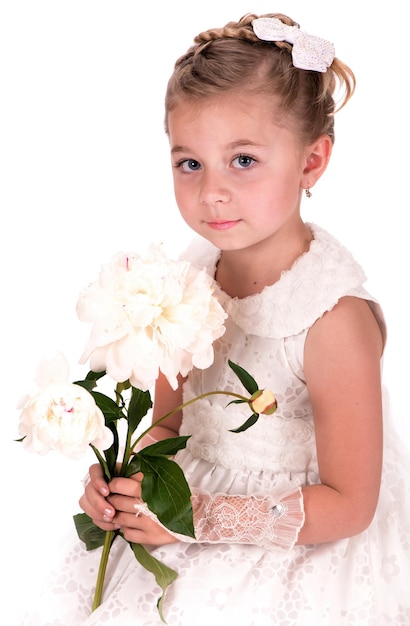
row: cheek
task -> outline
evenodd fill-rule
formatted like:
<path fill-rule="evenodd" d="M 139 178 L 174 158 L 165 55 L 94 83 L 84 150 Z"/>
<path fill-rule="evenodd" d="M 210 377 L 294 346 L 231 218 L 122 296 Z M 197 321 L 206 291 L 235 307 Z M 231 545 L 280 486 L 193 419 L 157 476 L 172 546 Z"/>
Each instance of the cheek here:
<path fill-rule="evenodd" d="M 189 190 L 186 185 L 180 185 L 174 178 L 174 194 L 177 205 L 182 216 L 188 218 L 190 213 L 194 210 L 194 203 L 193 194 Z"/>
<path fill-rule="evenodd" d="M 176 202 L 176 203 L 181 214 L 184 216 L 186 212 L 186 205 L 187 205 L 186 201 L 185 196 L 182 192 L 175 188 L 174 189 L 174 194 Z"/>

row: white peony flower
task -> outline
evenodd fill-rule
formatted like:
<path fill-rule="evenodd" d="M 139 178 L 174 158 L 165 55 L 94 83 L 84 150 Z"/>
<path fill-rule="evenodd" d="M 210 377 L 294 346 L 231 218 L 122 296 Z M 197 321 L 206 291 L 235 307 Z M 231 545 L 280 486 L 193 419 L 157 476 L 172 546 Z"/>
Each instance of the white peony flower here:
<path fill-rule="evenodd" d="M 85 453 L 90 443 L 100 449 L 106 450 L 112 444 L 113 438 L 112 432 L 105 426 L 104 415 L 97 406 L 91 394 L 82 387 L 68 382 L 69 367 L 65 357 L 60 352 L 52 359 L 43 361 L 38 368 L 36 378 L 38 388 L 22 400 L 17 408 L 21 409 L 19 427 L 19 436 L 24 437 L 23 446 L 30 451 L 41 454 L 45 454 L 51 450 L 56 450 L 73 459 L 81 458 Z"/>
<path fill-rule="evenodd" d="M 205 270 L 198 270 L 185 261 L 172 261 L 167 258 L 160 246 L 152 246 L 145 259 L 134 253 L 117 253 L 109 264 L 102 268 L 97 281 L 93 283 L 81 294 L 77 304 L 77 313 L 80 320 L 94 324 L 80 363 L 85 363 L 89 358 L 91 370 L 98 372 L 104 371 L 117 382 L 129 381 L 135 387 L 145 391 L 152 387 L 160 371 L 165 375 L 173 388 L 177 388 L 177 377 L 180 372 L 184 377 L 194 366 L 203 369 L 211 365 L 214 357 L 212 342 L 224 333 L 226 314 L 213 293 L 212 280 Z"/>

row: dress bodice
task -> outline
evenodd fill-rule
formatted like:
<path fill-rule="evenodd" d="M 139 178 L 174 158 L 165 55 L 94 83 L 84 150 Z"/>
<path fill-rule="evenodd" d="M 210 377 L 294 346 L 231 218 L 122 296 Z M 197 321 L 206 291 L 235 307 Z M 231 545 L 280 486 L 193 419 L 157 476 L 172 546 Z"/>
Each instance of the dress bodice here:
<path fill-rule="evenodd" d="M 271 416 L 261 415 L 257 423 L 245 432 L 233 434 L 230 430 L 238 427 L 251 415 L 247 404 L 228 404 L 232 398 L 222 395 L 213 395 L 192 404 L 184 412 L 181 433 L 191 435 L 186 448 L 193 456 L 224 467 L 242 469 L 249 471 L 294 472 L 317 471 L 315 436 L 312 410 L 305 382 L 303 363 L 304 342 L 310 327 L 343 296 L 351 295 L 369 300 L 382 327 L 382 316 L 376 302 L 362 286 L 366 279 L 362 269 L 349 252 L 328 233 L 315 225 L 309 224 L 314 237 L 308 251 L 298 258 L 290 270 L 283 272 L 279 281 L 257 294 L 241 299 L 229 297 L 215 282 L 215 293 L 228 314 L 225 334 L 214 343 L 215 356 L 213 365 L 205 370 L 193 369 L 184 386 L 184 400 L 212 390 L 227 390 L 247 395 L 240 382 L 227 364 L 228 359 L 240 365 L 254 377 L 260 387 L 273 390 L 278 402 L 278 410 Z M 220 252 L 207 241 L 196 241 L 183 257 L 206 269 L 213 277 Z"/>

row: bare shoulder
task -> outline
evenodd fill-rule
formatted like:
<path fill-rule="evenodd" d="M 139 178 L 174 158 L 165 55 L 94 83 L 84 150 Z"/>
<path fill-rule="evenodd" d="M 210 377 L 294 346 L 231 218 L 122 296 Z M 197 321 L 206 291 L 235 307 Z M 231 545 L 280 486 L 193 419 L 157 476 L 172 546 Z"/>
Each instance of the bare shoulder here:
<path fill-rule="evenodd" d="M 343 413 L 345 421 L 348 414 L 353 416 L 359 408 L 366 404 L 374 409 L 380 401 L 381 387 L 380 361 L 383 350 L 383 339 L 380 327 L 367 301 L 353 297 L 345 297 L 340 300 L 335 307 L 316 322 L 309 331 L 306 340 L 304 356 L 304 366 L 306 381 L 314 410 L 318 419 L 331 414 Z"/>
<path fill-rule="evenodd" d="M 312 350 L 315 357 L 319 358 L 318 350 L 323 352 L 329 356 L 333 351 L 335 357 L 348 353 L 351 357 L 352 353 L 358 354 L 364 351 L 380 359 L 383 351 L 383 339 L 381 329 L 368 301 L 360 298 L 348 296 L 340 299 L 333 309 L 325 313 L 312 327 L 309 331 L 306 344 L 307 356 Z"/>

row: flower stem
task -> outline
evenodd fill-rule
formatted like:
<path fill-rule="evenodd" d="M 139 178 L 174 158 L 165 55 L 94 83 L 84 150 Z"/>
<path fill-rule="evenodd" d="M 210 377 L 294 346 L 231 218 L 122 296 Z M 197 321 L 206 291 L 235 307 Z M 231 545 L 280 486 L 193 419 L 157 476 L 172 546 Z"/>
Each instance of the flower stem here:
<path fill-rule="evenodd" d="M 127 430 L 126 439 L 123 458 L 120 471 L 118 476 L 123 476 L 129 461 L 133 448 L 131 445 L 131 432 L 129 422 L 127 422 Z"/>
<path fill-rule="evenodd" d="M 170 416 L 179 411 L 199 400 L 212 395 L 227 395 L 233 397 L 242 402 L 249 404 L 249 399 L 241 395 L 234 392 L 225 391 L 219 390 L 215 391 L 212 391 L 201 394 L 179 405 L 151 424 L 147 429 L 143 431 L 141 435 L 136 439 L 131 448 L 131 452 L 133 449 L 143 437 L 147 435 L 153 428 L 157 426 Z"/>
<path fill-rule="evenodd" d="M 183 403 L 164 415 L 149 426 L 136 440 L 131 446 L 130 437 L 130 431 L 128 427 L 127 432 L 127 439 L 124 456 L 120 473 L 122 476 L 122 472 L 127 465 L 133 449 L 142 438 L 151 431 L 154 427 L 158 425 L 171 415 L 181 410 L 199 400 L 211 395 L 227 395 L 233 397 L 241 402 L 249 403 L 249 399 L 237 393 L 225 391 L 214 391 L 201 394 Z M 99 568 L 92 610 L 93 611 L 99 607 L 101 603 L 104 582 L 108 559 L 112 544 L 116 535 L 115 531 L 106 531 L 104 543 Z M 107 465 L 99 451 L 93 447 L 94 451 L 103 467 L 107 468 Z"/>
<path fill-rule="evenodd" d="M 92 612 L 101 605 L 102 594 L 105 576 L 110 550 L 115 536 L 115 531 L 106 531 L 105 536 L 104 544 L 99 567 L 96 586 L 92 608 Z"/>

